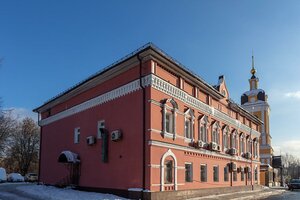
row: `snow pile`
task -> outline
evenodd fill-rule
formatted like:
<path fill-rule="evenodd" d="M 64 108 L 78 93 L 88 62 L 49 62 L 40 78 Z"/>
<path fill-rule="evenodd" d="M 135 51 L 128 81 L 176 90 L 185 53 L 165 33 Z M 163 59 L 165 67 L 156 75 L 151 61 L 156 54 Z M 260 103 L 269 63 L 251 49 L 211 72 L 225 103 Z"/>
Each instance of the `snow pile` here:
<path fill-rule="evenodd" d="M 115 195 L 91 192 L 87 192 L 79 191 L 68 188 L 60 189 L 62 188 L 57 188 L 52 186 L 36 185 L 30 185 L 28 186 L 21 186 L 17 187 L 17 190 L 24 192 L 30 195 L 35 196 L 42 199 L 53 200 L 104 200 L 102 199 L 109 200 L 124 200 L 126 199 Z"/>

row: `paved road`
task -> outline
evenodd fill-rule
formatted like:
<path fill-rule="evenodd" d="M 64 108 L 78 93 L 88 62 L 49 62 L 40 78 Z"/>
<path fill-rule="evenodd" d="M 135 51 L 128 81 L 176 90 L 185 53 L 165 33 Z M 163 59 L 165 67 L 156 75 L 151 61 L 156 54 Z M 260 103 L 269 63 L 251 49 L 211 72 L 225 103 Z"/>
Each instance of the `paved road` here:
<path fill-rule="evenodd" d="M 43 200 L 31 196 L 20 191 L 16 190 L 16 187 L 26 185 L 28 185 L 28 183 L 13 183 L 9 184 L 5 183 L 6 184 L 0 184 L 0 200 Z"/>
<path fill-rule="evenodd" d="M 292 191 L 288 191 L 280 195 L 273 196 L 263 199 L 266 200 L 300 200 L 300 190 L 296 190 Z"/>

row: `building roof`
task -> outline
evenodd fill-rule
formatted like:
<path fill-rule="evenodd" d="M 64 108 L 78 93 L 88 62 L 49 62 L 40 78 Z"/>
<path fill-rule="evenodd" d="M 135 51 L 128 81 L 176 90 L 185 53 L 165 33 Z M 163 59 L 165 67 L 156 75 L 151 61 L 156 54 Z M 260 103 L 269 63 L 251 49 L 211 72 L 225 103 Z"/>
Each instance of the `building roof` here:
<path fill-rule="evenodd" d="M 120 64 L 126 61 L 147 50 L 150 49 L 154 50 L 157 53 L 162 56 L 166 59 L 180 67 L 182 70 L 196 78 L 199 81 L 212 91 L 216 96 L 220 98 L 224 98 L 224 96 L 213 86 L 209 84 L 201 77 L 172 57 L 159 48 L 154 44 L 150 42 L 146 44 L 127 55 L 113 63 L 104 68 L 88 77 L 87 78 L 71 87 L 55 96 L 47 101 L 42 105 L 32 110 L 35 112 L 40 112 L 42 108 L 46 106 L 48 104 L 60 98 L 83 85 L 89 81 L 97 77 L 114 68 Z M 245 110 L 239 105 L 235 103 L 235 107 L 239 107 L 244 112 L 242 113 L 248 112 L 252 117 L 253 115 L 252 114 Z M 232 99 L 230 101 L 233 103 Z"/>

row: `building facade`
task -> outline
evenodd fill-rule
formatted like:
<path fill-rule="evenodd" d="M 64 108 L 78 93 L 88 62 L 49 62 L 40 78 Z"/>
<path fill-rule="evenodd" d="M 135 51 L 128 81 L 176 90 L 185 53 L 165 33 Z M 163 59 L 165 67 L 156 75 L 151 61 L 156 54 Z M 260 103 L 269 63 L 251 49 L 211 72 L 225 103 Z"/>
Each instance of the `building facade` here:
<path fill-rule="evenodd" d="M 39 124 L 41 128 L 40 171 L 39 175 L 40 181 L 47 184 L 60 185 L 73 184 L 82 189 L 105 191 L 133 198 L 158 199 L 195 197 L 211 192 L 217 193 L 229 191 L 249 190 L 258 185 L 260 177 L 260 165 L 259 148 L 260 126 L 263 122 L 230 99 L 224 76 L 220 76 L 217 85 L 212 86 L 159 49 L 152 44 L 148 44 L 117 62 L 55 97 L 34 110 L 40 114 Z"/>
<path fill-rule="evenodd" d="M 274 175 L 275 171 L 272 167 L 273 150 L 271 142 L 272 138 L 270 134 L 270 125 L 269 121 L 270 111 L 270 107 L 268 103 L 268 97 L 264 90 L 258 88 L 259 79 L 256 76 L 256 70 L 254 66 L 254 58 L 252 55 L 252 67 L 251 72 L 252 76 L 249 80 L 250 90 L 244 93 L 241 98 L 241 104 L 243 108 L 253 114 L 260 119 L 264 123 L 261 127 L 260 148 L 261 173 L 261 185 L 272 186 L 274 181 Z"/>

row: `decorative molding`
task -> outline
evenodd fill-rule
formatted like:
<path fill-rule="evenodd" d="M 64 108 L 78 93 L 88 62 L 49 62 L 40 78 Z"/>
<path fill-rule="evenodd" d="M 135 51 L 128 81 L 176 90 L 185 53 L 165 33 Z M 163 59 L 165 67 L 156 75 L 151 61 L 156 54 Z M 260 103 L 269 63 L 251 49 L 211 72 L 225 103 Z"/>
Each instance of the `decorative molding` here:
<path fill-rule="evenodd" d="M 164 191 L 164 177 L 165 179 L 164 172 L 164 164 L 165 158 L 168 158 L 166 157 L 171 156 L 174 160 L 174 165 L 175 169 L 173 173 L 174 173 L 174 183 L 171 185 L 174 185 L 174 189 L 176 192 L 177 188 L 177 159 L 175 155 L 171 150 L 172 149 L 167 149 L 169 150 L 165 153 L 164 154 L 161 159 L 161 175 L 160 179 L 161 185 L 161 191 Z"/>
<path fill-rule="evenodd" d="M 42 126 L 49 124 L 56 121 L 67 117 L 78 113 L 88 109 L 105 103 L 115 99 L 126 95 L 141 89 L 139 79 L 138 79 L 113 90 L 110 91 L 99 96 L 82 103 L 66 110 L 49 117 L 40 121 L 39 120 L 39 125 Z M 146 85 L 150 85 L 147 79 L 143 79 L 143 83 Z"/>
<path fill-rule="evenodd" d="M 147 76 L 147 77 L 151 76 L 151 87 L 152 87 L 174 98 L 176 98 L 188 105 L 197 109 L 201 111 L 205 114 L 214 116 L 214 117 L 222 120 L 235 127 L 241 131 L 250 133 L 256 137 L 260 138 L 260 133 L 257 131 L 243 124 L 239 121 L 235 119 L 204 103 L 180 89 L 167 82 L 160 78 L 155 75 L 152 74 Z"/>
<path fill-rule="evenodd" d="M 233 160 L 243 162 L 250 163 L 252 162 L 250 160 L 240 157 L 235 157 L 228 155 L 222 155 L 218 153 L 208 150 L 203 149 L 199 149 L 191 148 L 186 146 L 182 146 L 180 145 L 167 143 L 159 141 L 150 140 L 148 143 L 149 145 L 161 147 L 174 149 L 178 150 L 191 152 L 196 153 L 200 153 L 206 155 L 214 156 L 227 159 L 229 160 Z M 259 163 L 259 162 L 254 160 L 252 161 L 253 163 L 255 162 Z"/>
<path fill-rule="evenodd" d="M 142 83 L 144 87 L 150 86 L 174 98 L 176 98 L 188 105 L 197 109 L 207 115 L 210 115 L 217 119 L 222 120 L 233 126 L 241 131 L 250 133 L 256 137 L 260 138 L 260 133 L 243 124 L 239 121 L 223 113 L 204 103 L 180 89 L 165 81 L 154 74 L 150 74 L 142 78 Z M 87 101 L 61 112 L 40 121 L 39 120 L 39 125 L 42 126 L 49 124 L 56 121 L 78 113 L 88 109 L 105 103 L 126 95 L 141 89 L 140 84 L 140 80 L 138 79 L 129 83 Z M 180 112 L 177 113 L 180 114 Z"/>

